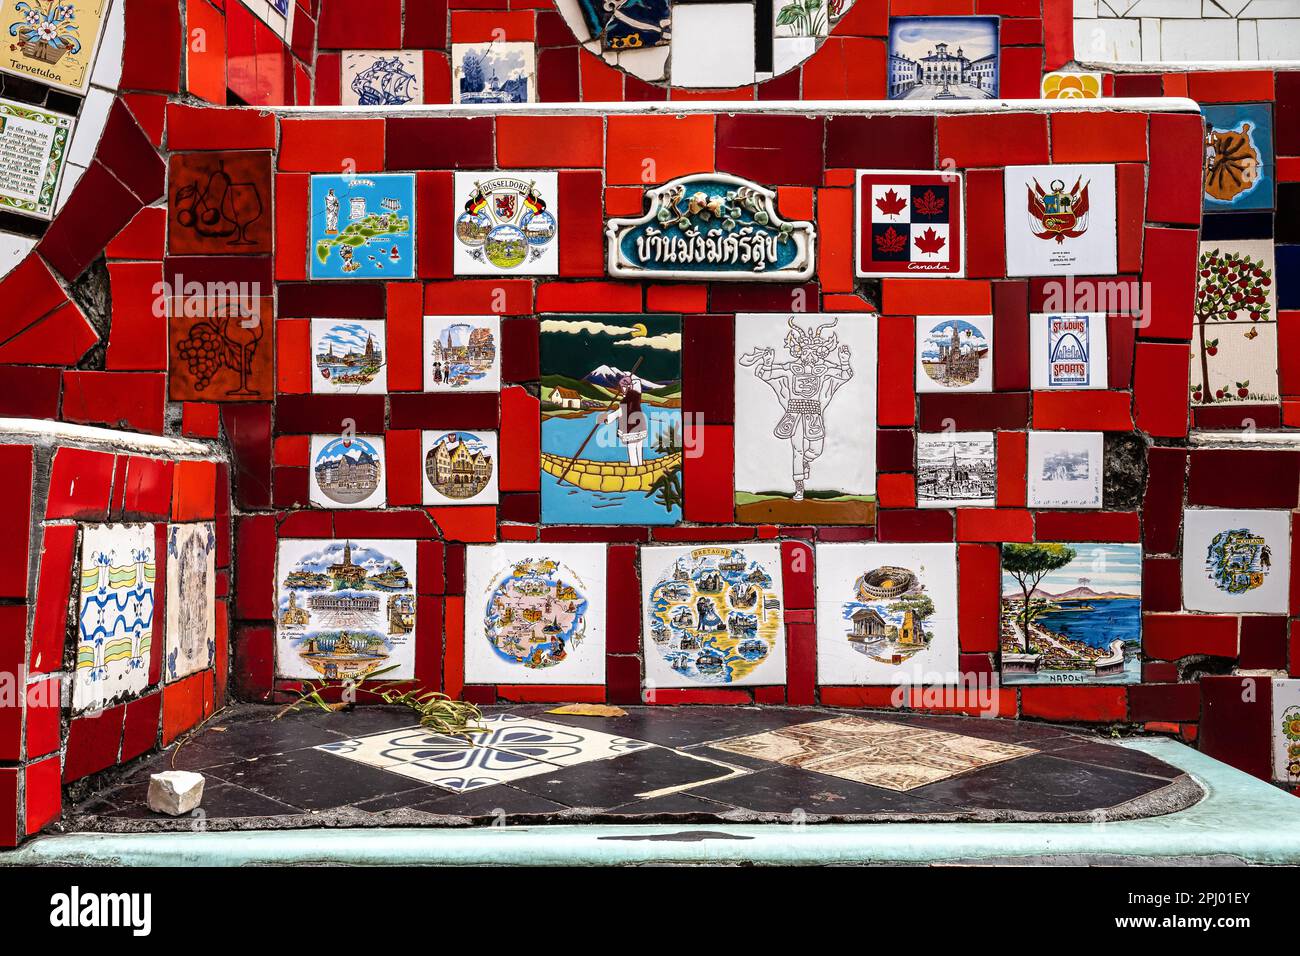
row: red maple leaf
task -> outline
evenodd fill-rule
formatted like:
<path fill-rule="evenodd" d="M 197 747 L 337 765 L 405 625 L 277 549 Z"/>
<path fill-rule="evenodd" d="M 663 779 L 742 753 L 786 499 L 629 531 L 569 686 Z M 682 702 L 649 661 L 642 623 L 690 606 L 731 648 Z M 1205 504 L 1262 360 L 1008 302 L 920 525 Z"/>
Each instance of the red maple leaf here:
<path fill-rule="evenodd" d="M 875 242 L 879 251 L 883 253 L 897 253 L 906 246 L 906 237 L 899 233 L 891 226 L 886 232 L 875 237 Z"/>
<path fill-rule="evenodd" d="M 928 189 L 924 194 L 914 199 L 914 206 L 917 213 L 929 216 L 938 215 L 942 213 L 946 204 L 946 200 L 935 195 L 933 191 Z"/>
<path fill-rule="evenodd" d="M 907 205 L 906 200 L 900 198 L 891 187 L 875 204 L 881 210 L 882 214 L 889 216 L 894 216 L 901 212 Z"/>
<path fill-rule="evenodd" d="M 946 245 L 946 241 L 943 237 L 936 234 L 933 228 L 928 228 L 925 232 L 915 238 L 915 246 L 923 253 L 928 254 L 936 254 Z"/>

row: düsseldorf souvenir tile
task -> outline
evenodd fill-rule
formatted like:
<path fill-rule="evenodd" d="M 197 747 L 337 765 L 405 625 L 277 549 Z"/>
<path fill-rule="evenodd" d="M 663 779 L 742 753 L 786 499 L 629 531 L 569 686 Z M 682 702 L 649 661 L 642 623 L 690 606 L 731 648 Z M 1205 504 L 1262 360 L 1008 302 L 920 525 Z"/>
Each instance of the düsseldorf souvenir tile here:
<path fill-rule="evenodd" d="M 556 275 L 558 271 L 558 173 L 540 171 L 476 172 L 455 172 L 456 217 L 452 225 L 453 264 L 456 275 Z"/>

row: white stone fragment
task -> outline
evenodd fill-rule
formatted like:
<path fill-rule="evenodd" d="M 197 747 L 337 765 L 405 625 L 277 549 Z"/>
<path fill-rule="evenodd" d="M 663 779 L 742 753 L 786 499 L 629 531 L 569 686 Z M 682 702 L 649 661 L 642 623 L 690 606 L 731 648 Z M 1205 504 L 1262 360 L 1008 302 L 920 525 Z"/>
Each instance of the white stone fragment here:
<path fill-rule="evenodd" d="M 176 816 L 189 813 L 200 806 L 204 791 L 205 779 L 202 774 L 188 771 L 166 771 L 151 775 L 148 791 L 148 806 L 154 811 Z"/>

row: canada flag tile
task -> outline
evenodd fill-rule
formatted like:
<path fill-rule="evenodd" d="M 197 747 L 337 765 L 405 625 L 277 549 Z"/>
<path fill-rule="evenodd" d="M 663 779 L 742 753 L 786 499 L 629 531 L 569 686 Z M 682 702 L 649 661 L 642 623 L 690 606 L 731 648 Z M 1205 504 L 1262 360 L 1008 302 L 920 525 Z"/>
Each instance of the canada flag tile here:
<path fill-rule="evenodd" d="M 890 170 L 859 170 L 857 174 L 857 212 L 859 239 L 857 274 L 861 277 L 912 275 L 961 277 L 964 273 L 964 245 L 962 179 L 959 173 L 914 172 Z"/>
<path fill-rule="evenodd" d="M 1007 166 L 1004 175 L 1007 276 L 1088 275 L 1113 275 L 1117 269 L 1116 175 L 1114 165 L 1052 165 L 1044 166 Z"/>

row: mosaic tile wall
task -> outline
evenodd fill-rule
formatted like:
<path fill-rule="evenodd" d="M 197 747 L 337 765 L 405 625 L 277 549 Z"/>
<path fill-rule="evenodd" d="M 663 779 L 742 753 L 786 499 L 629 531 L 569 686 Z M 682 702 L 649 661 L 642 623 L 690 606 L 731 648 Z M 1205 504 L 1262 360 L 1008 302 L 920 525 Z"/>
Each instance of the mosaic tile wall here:
<path fill-rule="evenodd" d="M 1074 43 L 1076 58 L 1082 61 L 1145 63 L 1193 63 L 1211 61 L 1272 61 L 1296 59 L 1300 49 L 1300 6 L 1290 0 L 1074 0 Z"/>
<path fill-rule="evenodd" d="M 73 54 L 54 25 L 22 43 L 23 66 L 0 64 L 7 130 L 42 157 L 0 209 L 1 414 L 214 441 L 229 449 L 229 466 L 211 461 L 212 508 L 128 507 L 130 466 L 98 469 L 113 505 L 51 520 L 42 491 L 3 603 L 37 615 L 6 634 L 7 660 L 30 660 L 48 562 L 71 569 L 97 553 L 138 605 L 136 627 L 69 654 L 114 687 L 107 725 L 83 715 L 104 701 L 70 691 L 60 735 L 33 707 L 0 709 L 14 745 L 0 755 L 0 844 L 52 820 L 59 787 L 170 739 L 218 705 L 225 690 L 224 615 L 207 640 L 165 641 L 208 593 L 173 601 L 158 560 L 205 564 L 211 520 L 213 607 L 232 605 L 230 691 L 247 700 L 286 700 L 305 680 L 386 677 L 478 700 L 836 704 L 1143 726 L 1179 736 L 1253 773 L 1295 785 L 1291 680 L 1300 675 L 1294 547 L 1300 451 L 1284 440 L 1300 414 L 1295 249 L 1300 73 L 1287 70 L 1123 72 L 1072 55 L 1069 2 L 854 0 L 815 18 L 774 3 L 670 4 L 654 28 L 592 23 L 581 6 L 536 1 L 493 8 L 378 0 L 363 17 L 336 0 L 189 0 L 183 21 L 141 0 L 113 0 Z M 932 97 L 934 109 L 693 110 L 689 101 Z M 1088 111 L 1045 104 L 994 114 L 938 101 L 1038 96 L 1106 99 Z M 735 14 L 755 29 L 729 31 L 726 56 L 698 57 L 693 22 Z M 614 109 L 493 112 L 499 102 L 633 104 Z M 1126 97 L 1191 97 L 1206 111 L 1162 110 Z M 311 103 L 340 106 L 329 116 L 241 109 Z M 465 114 L 394 112 L 395 106 L 478 103 Z M 680 115 L 635 113 L 637 101 L 682 100 Z M 155 525 L 153 587 L 144 561 L 140 521 Z M 996 50 L 982 47 L 985 26 L 949 18 L 996 18 Z M 933 18 L 920 38 L 893 28 L 906 17 Z M 148 680 L 121 664 L 148 657 Z"/>

